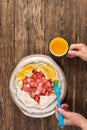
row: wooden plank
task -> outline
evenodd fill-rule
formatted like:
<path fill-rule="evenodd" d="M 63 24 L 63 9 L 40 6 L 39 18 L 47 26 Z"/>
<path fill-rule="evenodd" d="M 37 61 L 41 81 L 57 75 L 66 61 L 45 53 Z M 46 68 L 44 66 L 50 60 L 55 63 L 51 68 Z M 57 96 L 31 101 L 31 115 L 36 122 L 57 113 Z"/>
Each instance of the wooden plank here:
<path fill-rule="evenodd" d="M 60 11 L 61 7 L 60 4 L 61 6 L 61 1 L 59 0 L 60 1 L 54 0 L 56 1 L 50 0 L 46 0 L 44 6 L 44 27 L 45 25 L 44 29 L 44 33 L 45 49 L 45 54 L 50 55 L 53 59 L 61 64 L 61 60 L 60 58 L 58 62 L 58 60 L 55 56 L 51 55 L 48 48 L 49 48 L 49 44 L 50 40 L 54 38 L 55 37 L 60 36 Z M 52 130 L 57 129 L 55 130 L 59 130 L 58 122 L 57 121 L 54 115 L 51 116 L 46 118 L 45 119 L 45 124 L 44 122 L 45 127 L 44 125 L 45 130 L 51 129 Z"/>
<path fill-rule="evenodd" d="M 2 34 L 1 22 L 1 0 L 0 2 L 0 38 Z"/>
<path fill-rule="evenodd" d="M 29 13 L 28 22 L 28 37 L 29 41 L 28 46 L 30 51 L 29 54 L 38 54 L 36 53 L 40 54 L 44 54 L 44 1 L 42 0 L 35 0 L 31 1 L 27 1 L 29 2 L 28 5 L 28 15 Z"/>
<path fill-rule="evenodd" d="M 45 52 L 46 54 L 50 54 L 49 49 L 48 51 L 48 47 L 50 40 L 54 38 L 54 37 L 61 36 L 60 33 L 60 10 L 61 6 L 60 8 L 61 2 L 60 0 L 59 1 L 55 0 L 55 1 L 50 0 L 46 0 L 44 6 L 44 22 L 45 26 L 44 29 L 44 33 L 45 37 L 44 35 L 45 47 Z"/>
<path fill-rule="evenodd" d="M 61 33 L 64 38 L 68 41 L 69 45 L 71 45 L 71 44 L 76 42 L 76 9 L 75 5 L 77 4 L 77 1 L 73 0 L 73 1 L 66 0 L 68 1 L 62 1 L 61 8 L 62 6 L 61 15 Z M 63 57 L 62 62 L 62 67 L 64 72 L 66 76 L 67 81 L 67 85 L 68 89 L 66 97 L 64 102 L 66 102 L 70 105 L 69 106 L 69 109 L 73 111 L 75 110 L 75 104 L 76 88 L 76 78 L 72 75 L 76 75 L 77 72 L 75 67 L 72 67 L 72 64 L 75 64 L 76 67 L 77 64 L 76 59 L 74 59 L 72 60 L 65 57 Z M 67 98 L 68 98 L 68 102 L 67 102 Z"/>
<path fill-rule="evenodd" d="M 19 61 L 20 61 L 22 57 L 26 56 L 28 52 L 28 39 L 27 24 L 27 5 L 28 7 L 27 2 L 27 0 L 22 1 L 20 0 L 15 0 L 15 67 L 16 65 Z M 14 129 L 17 130 L 21 130 L 21 129 L 25 130 L 27 126 L 26 125 L 26 118 L 28 117 L 24 116 L 24 114 L 18 109 L 19 108 L 15 106 L 15 109 L 14 122 L 15 120 L 14 125 Z"/>
<path fill-rule="evenodd" d="M 29 13 L 28 22 L 28 34 L 29 34 L 28 36 L 29 42 L 28 46 L 30 51 L 29 54 L 44 54 L 45 50 L 44 35 L 44 1 L 42 0 L 36 0 L 30 1 L 28 0 L 28 15 Z M 34 130 L 36 128 L 39 130 L 43 130 L 45 129 L 44 122 L 45 119 L 44 118 L 42 119 L 29 118 L 26 123 L 27 123 L 27 130 L 29 126 L 30 130 Z M 30 124 L 27 122 L 30 121 Z"/>
<path fill-rule="evenodd" d="M 43 18 L 44 12 L 43 14 L 43 9 L 44 3 L 39 0 L 35 1 L 26 1 L 28 0 L 20 2 L 21 1 L 16 1 L 15 8 L 16 8 L 15 12 L 15 63 L 16 65 L 21 58 L 30 54 L 41 53 L 44 51 L 44 31 Z M 39 121 L 33 118 L 30 118 L 25 116 L 20 112 L 19 111 L 17 107 L 15 107 L 15 128 L 16 130 L 23 129 L 28 129 L 32 130 L 36 128 L 36 126 L 38 130 L 43 129 L 45 129 L 41 127 L 43 126 L 42 124 L 40 128 L 40 126 L 41 122 L 39 118 Z M 20 53 L 21 52 L 23 53 Z"/>
<path fill-rule="evenodd" d="M 2 78 L 3 82 L 2 80 L 3 94 L 3 99 L 2 112 L 3 116 L 2 117 L 3 123 L 1 127 L 0 128 L 2 130 L 14 130 L 14 105 L 11 99 L 9 92 L 9 81 L 11 74 L 12 71 L 14 67 L 14 0 L 13 1 L 9 0 L 10 1 L 3 0 L 1 4 L 2 13 L 1 14 L 2 18 L 1 16 L 2 21 L 1 26 L 2 24 L 2 46 L 3 44 L 2 53 Z"/>
<path fill-rule="evenodd" d="M 2 43 L 2 39 L 1 35 L 2 37 L 1 33 L 2 35 L 1 22 L 1 7 L 0 9 L 0 128 L 2 128 L 3 122 L 3 89 L 2 85 L 3 87 L 2 82 L 2 47 L 3 49 Z M 0 8 L 1 6 L 1 0 L 0 2 Z"/>
<path fill-rule="evenodd" d="M 2 106 L 3 102 L 3 92 L 2 87 L 3 89 L 2 85 L 3 87 L 2 82 L 2 51 L 3 47 L 2 42 L 2 33 L 1 20 L 1 0 L 0 3 L 0 128 L 2 128 L 3 122 L 3 104 Z"/>
<path fill-rule="evenodd" d="M 15 63 L 17 64 L 20 60 L 21 58 L 27 55 L 28 49 L 28 39 L 27 24 L 27 0 L 23 1 L 19 0 L 20 1 L 15 0 Z"/>
<path fill-rule="evenodd" d="M 86 62 L 84 62 L 80 60 L 78 60 L 78 64 L 77 74 L 76 78 L 77 77 L 76 81 L 77 79 L 76 92 L 76 112 L 78 112 L 85 116 L 87 119 L 87 112 L 86 108 L 87 104 L 86 98 L 87 86 L 87 71 L 86 66 L 87 66 Z M 86 4 L 87 6 L 87 1 L 82 1 L 81 3 L 81 0 L 78 0 L 77 7 L 76 5 L 77 9 L 77 42 L 81 42 L 82 43 L 87 44 L 87 31 L 86 33 L 87 28 L 86 23 L 87 25 L 87 11 Z"/>

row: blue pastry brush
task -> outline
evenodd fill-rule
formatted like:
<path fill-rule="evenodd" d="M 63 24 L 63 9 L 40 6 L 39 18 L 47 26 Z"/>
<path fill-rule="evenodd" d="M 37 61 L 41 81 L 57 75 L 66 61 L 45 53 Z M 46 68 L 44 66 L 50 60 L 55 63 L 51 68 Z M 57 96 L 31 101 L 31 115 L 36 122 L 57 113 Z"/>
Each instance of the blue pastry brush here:
<path fill-rule="evenodd" d="M 59 81 L 58 80 L 54 80 L 53 83 L 53 88 L 56 95 L 57 100 L 57 104 L 58 108 L 61 108 L 60 101 L 60 99 L 61 89 L 59 85 Z M 58 119 L 60 127 L 60 128 L 64 128 L 64 119 L 62 114 L 58 112 Z"/>

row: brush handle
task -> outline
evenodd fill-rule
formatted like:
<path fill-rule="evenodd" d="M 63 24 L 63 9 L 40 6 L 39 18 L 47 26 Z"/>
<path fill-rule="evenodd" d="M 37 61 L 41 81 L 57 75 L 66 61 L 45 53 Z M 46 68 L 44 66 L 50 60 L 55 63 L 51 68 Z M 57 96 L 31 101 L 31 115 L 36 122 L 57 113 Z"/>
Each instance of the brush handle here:
<path fill-rule="evenodd" d="M 60 127 L 60 128 L 64 128 L 64 119 L 61 113 L 58 113 L 58 119 Z"/>
<path fill-rule="evenodd" d="M 60 128 L 64 128 L 64 118 L 62 114 L 58 112 L 58 119 L 60 127 Z M 60 89 L 57 94 L 57 104 L 58 108 L 61 108 L 60 99 Z"/>

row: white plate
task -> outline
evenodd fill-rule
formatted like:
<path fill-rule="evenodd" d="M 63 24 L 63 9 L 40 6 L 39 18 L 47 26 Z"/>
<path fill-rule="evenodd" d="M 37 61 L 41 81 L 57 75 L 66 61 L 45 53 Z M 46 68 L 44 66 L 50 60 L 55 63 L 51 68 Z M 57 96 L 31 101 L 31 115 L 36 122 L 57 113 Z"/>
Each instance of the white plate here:
<path fill-rule="evenodd" d="M 37 63 L 41 62 L 49 64 L 54 67 L 58 74 L 58 75 L 60 82 L 61 87 L 62 85 L 60 100 L 61 98 L 61 102 L 62 102 L 65 96 L 67 88 L 65 75 L 64 74 L 62 70 L 61 69 L 51 57 L 44 55 L 38 54 L 34 54 L 36 55 L 31 55 L 24 58 L 20 61 L 12 73 L 10 80 L 10 85 L 9 85 L 11 96 L 13 100 L 15 103 L 23 113 L 27 116 L 38 118 L 46 117 L 51 115 L 54 114 L 54 110 L 56 105 L 57 105 L 57 101 L 56 100 L 50 104 L 47 108 L 43 109 L 39 109 L 27 107 L 21 102 L 17 96 L 14 82 L 14 79 L 17 73 L 24 65 L 33 63 Z"/>

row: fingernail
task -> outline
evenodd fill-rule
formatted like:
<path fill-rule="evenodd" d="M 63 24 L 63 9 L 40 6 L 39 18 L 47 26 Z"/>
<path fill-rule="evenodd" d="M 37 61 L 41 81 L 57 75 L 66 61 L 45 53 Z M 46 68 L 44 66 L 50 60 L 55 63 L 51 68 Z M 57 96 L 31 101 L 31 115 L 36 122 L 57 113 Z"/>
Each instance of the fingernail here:
<path fill-rule="evenodd" d="M 71 54 L 71 51 L 69 49 L 68 54 Z"/>
<path fill-rule="evenodd" d="M 65 55 L 68 57 L 69 57 L 72 55 L 70 54 Z"/>

